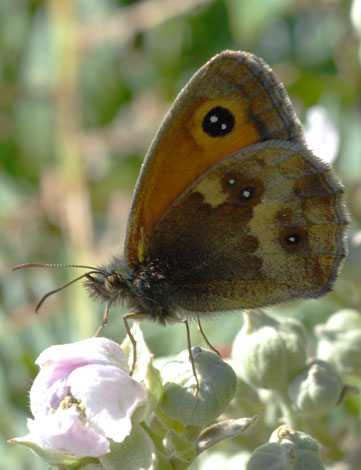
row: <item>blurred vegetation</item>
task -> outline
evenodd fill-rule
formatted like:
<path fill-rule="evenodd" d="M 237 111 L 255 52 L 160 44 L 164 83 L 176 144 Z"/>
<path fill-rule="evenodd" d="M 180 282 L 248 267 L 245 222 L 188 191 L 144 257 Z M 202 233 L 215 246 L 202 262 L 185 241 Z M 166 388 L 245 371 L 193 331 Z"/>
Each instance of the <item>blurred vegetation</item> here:
<path fill-rule="evenodd" d="M 335 166 L 347 189 L 347 199 L 352 218 L 350 233 L 350 254 L 334 292 L 322 300 L 290 303 L 279 309 L 303 320 L 311 334 L 313 326 L 338 309 L 348 307 L 361 309 L 361 75 L 360 64 L 361 10 L 360 1 L 323 0 L 247 0 L 60 0 L 1 0 L 0 5 L 0 259 L 1 268 L 0 353 L 0 441 L 1 469 L 33 470 L 47 467 L 25 450 L 5 444 L 6 439 L 26 434 L 26 418 L 30 417 L 27 394 L 36 371 L 34 360 L 43 349 L 53 344 L 78 340 L 92 335 L 100 323 L 102 308 L 89 301 L 80 284 L 72 286 L 48 300 L 37 317 L 33 308 L 42 295 L 77 276 L 80 271 L 69 269 L 35 269 L 8 273 L 11 266 L 25 262 L 102 264 L 122 250 L 131 195 L 144 154 L 163 116 L 180 89 L 197 69 L 214 54 L 226 48 L 247 50 L 264 58 L 282 78 L 303 123 L 310 107 L 322 106 L 334 124 L 340 142 Z M 353 397 L 331 420 L 330 437 L 337 446 L 340 459 L 360 444 L 360 397 Z M 156 355 L 176 354 L 187 345 L 182 325 L 166 327 L 144 323 L 145 338 Z M 232 314 L 206 323 L 205 328 L 212 342 L 226 352 L 242 321 L 242 314 Z M 124 334 L 120 308 L 112 308 L 107 336 L 119 341 Z M 193 344 L 203 344 L 194 331 Z M 354 432 L 345 434 L 346 422 Z"/>

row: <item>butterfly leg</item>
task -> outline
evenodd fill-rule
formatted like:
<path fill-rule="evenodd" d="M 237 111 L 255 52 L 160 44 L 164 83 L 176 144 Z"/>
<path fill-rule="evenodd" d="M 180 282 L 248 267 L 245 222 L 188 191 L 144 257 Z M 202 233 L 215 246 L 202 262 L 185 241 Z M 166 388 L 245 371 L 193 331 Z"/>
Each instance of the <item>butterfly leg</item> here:
<path fill-rule="evenodd" d="M 196 370 L 193 356 L 192 352 L 192 348 L 191 341 L 189 324 L 187 320 L 185 319 L 170 318 L 168 321 L 170 323 L 183 323 L 186 327 L 187 341 L 187 345 L 189 356 L 189 358 L 191 365 L 194 378 L 195 378 L 196 386 L 194 393 L 194 397 L 197 397 L 199 392 L 200 386 Z"/>
<path fill-rule="evenodd" d="M 220 357 L 222 357 L 219 351 L 215 348 L 213 346 L 209 341 L 204 332 L 201 325 L 199 317 L 197 316 L 196 318 L 197 328 L 199 332 L 203 338 L 208 347 Z"/>
<path fill-rule="evenodd" d="M 132 344 L 133 348 L 133 357 L 131 369 L 129 375 L 132 376 L 134 372 L 136 363 L 137 353 L 137 344 L 129 326 L 128 319 L 135 320 L 143 319 L 147 317 L 149 318 L 149 315 L 142 313 L 129 313 L 125 315 L 124 314 L 123 319 L 124 323 L 127 334 Z"/>
<path fill-rule="evenodd" d="M 96 333 L 95 332 L 95 337 L 100 337 L 105 327 L 108 323 L 108 319 L 110 306 L 109 303 L 107 303 L 105 309 L 102 323 L 99 327 Z"/>

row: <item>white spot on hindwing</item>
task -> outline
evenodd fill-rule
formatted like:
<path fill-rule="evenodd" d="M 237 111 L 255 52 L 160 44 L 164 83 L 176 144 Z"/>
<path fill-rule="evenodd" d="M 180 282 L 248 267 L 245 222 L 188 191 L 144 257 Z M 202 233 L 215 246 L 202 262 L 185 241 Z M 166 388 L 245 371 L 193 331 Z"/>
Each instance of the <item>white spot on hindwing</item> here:
<path fill-rule="evenodd" d="M 242 191 L 242 196 L 247 199 L 250 198 L 251 194 L 252 195 L 250 191 L 246 189 Z"/>

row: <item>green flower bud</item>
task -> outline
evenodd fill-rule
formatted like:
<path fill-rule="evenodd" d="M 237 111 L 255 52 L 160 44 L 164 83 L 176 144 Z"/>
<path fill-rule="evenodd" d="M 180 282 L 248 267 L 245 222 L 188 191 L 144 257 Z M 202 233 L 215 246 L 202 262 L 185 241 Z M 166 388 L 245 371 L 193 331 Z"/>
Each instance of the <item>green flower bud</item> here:
<path fill-rule="evenodd" d="M 161 371 L 164 382 L 164 392 L 158 409 L 163 416 L 159 418 L 163 421 L 167 418 L 184 425 L 202 427 L 214 421 L 223 411 L 235 394 L 237 385 L 237 379 L 233 369 L 216 354 L 210 351 L 195 347 L 192 351 L 194 361 L 200 386 L 198 396 L 194 398 L 195 381 L 187 349 L 175 358 L 164 365 Z M 175 423 L 168 422 L 166 426 L 176 427 Z"/>
<path fill-rule="evenodd" d="M 269 443 L 263 445 L 257 448 L 253 453 L 247 465 L 247 470 L 325 470 L 320 458 L 318 444 L 312 437 L 304 433 L 294 430 L 288 425 L 281 426 L 272 433 Z"/>
<path fill-rule="evenodd" d="M 339 403 L 343 394 L 343 386 L 341 377 L 328 363 L 318 360 L 309 364 L 305 371 L 293 380 L 288 389 L 288 394 L 297 410 L 304 415 L 309 415 L 322 414 L 327 412 Z"/>
<path fill-rule="evenodd" d="M 319 339 L 317 354 L 318 357 L 332 364 L 340 374 L 351 373 L 361 373 L 361 313 L 355 310 L 350 309 L 346 309 L 338 312 L 331 316 L 325 325 L 316 325 L 315 332 Z"/>
<path fill-rule="evenodd" d="M 279 320 L 272 317 L 259 310 L 247 310 L 245 314 L 245 322 L 234 342 L 232 355 L 236 369 L 243 378 L 253 386 L 276 390 L 284 390 L 292 379 L 305 368 L 306 358 L 307 341 L 305 329 L 301 323 L 292 319 Z"/>

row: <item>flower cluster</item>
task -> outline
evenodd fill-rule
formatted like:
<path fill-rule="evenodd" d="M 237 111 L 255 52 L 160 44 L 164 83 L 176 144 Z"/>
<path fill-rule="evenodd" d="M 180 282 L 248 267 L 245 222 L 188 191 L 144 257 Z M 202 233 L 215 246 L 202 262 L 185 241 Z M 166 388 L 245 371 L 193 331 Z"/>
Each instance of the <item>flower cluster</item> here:
<path fill-rule="evenodd" d="M 293 319 L 286 318 L 281 320 L 271 316 L 260 310 L 250 310 L 245 312 L 245 318 L 244 325 L 234 341 L 232 354 L 234 367 L 245 381 L 254 387 L 263 388 L 278 393 L 274 396 L 282 399 L 273 398 L 273 403 L 283 407 L 292 406 L 291 412 L 295 411 L 303 416 L 312 416 L 326 413 L 342 402 L 348 394 L 358 392 L 354 387 L 344 385 L 340 373 L 329 363 L 321 359 L 309 360 L 307 353 L 308 348 L 306 331 L 301 323 Z M 344 315 L 337 314 L 336 319 L 329 319 L 331 325 L 337 324 Z M 331 326 L 318 327 L 319 334 L 325 334 Z M 332 350 L 320 342 L 320 349 L 325 352 Z M 355 350 L 354 346 L 349 342 L 348 349 L 343 341 L 345 350 Z M 287 413 L 289 420 L 296 421 L 290 417 Z"/>
<path fill-rule="evenodd" d="M 214 353 L 197 348 L 193 348 L 193 356 L 201 386 L 197 398 L 194 394 L 196 384 L 187 351 L 162 366 L 163 385 L 158 369 L 153 366 L 152 356 L 145 343 L 137 324 L 133 332 L 137 342 L 137 365 L 133 377 L 129 376 L 128 358 L 125 352 L 132 354 L 129 339 L 121 346 L 106 338 L 93 338 L 71 344 L 52 346 L 41 353 L 36 362 L 40 369 L 30 391 L 30 406 L 34 419 L 28 419 L 29 434 L 21 438 L 13 439 L 9 442 L 27 445 L 50 465 L 68 467 L 85 467 L 90 464 L 96 464 L 98 469 L 118 469 L 120 460 L 125 468 L 150 468 L 163 458 L 171 469 L 176 461 L 191 462 L 197 454 L 221 439 L 230 437 L 229 428 L 222 437 L 222 424 L 218 429 L 218 434 L 216 442 L 206 433 L 202 438 L 202 433 L 222 412 L 235 394 L 237 382 L 233 370 Z M 229 424 L 233 435 L 246 429 L 254 421 L 246 419 Z M 193 431 L 193 440 L 186 437 L 190 427 Z M 159 441 L 157 449 L 155 445 L 157 433 Z M 150 423 L 152 430 L 148 429 L 145 420 Z M 217 376 L 222 378 L 220 383 Z"/>
<path fill-rule="evenodd" d="M 326 324 L 316 328 L 316 334 L 319 338 L 317 359 L 309 359 L 306 331 L 300 322 L 285 318 L 281 320 L 258 310 L 245 311 L 244 325 L 234 341 L 231 359 L 226 363 L 214 352 L 196 347 L 192 349 L 193 364 L 198 377 L 199 389 L 195 397 L 196 383 L 188 349 L 174 358 L 153 363 L 153 357 L 136 322 L 131 332 L 136 340 L 137 361 L 133 376 L 129 376 L 129 365 L 133 352 L 132 343 L 128 338 L 121 346 L 105 338 L 93 338 L 75 343 L 50 347 L 40 354 L 36 362 L 40 369 L 31 389 L 30 402 L 33 419 L 28 420 L 29 435 L 9 441 L 28 446 L 51 466 L 88 470 L 143 469 L 184 470 L 201 454 L 207 468 L 243 468 L 249 470 L 265 470 L 269 468 L 323 470 L 318 443 L 314 438 L 298 430 L 304 421 L 326 413 L 344 401 L 347 395 L 359 392 L 355 387 L 343 384 L 342 375 L 351 371 L 360 372 L 359 359 L 361 328 L 360 314 L 355 311 L 338 312 Z M 206 450 L 223 440 L 237 436 L 250 428 L 258 420 L 249 404 L 262 402 L 267 410 L 263 417 L 265 424 L 275 429 L 267 443 L 260 445 L 250 454 L 239 453 L 229 460 L 229 465 L 219 461 L 208 464 Z M 250 417 L 233 419 L 245 410 Z M 280 427 L 275 426 L 281 417 L 287 424 Z"/>

